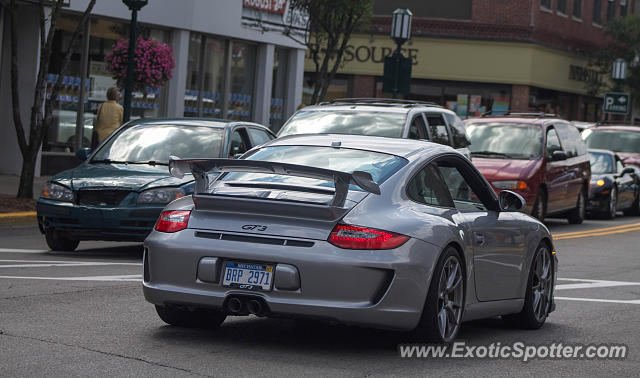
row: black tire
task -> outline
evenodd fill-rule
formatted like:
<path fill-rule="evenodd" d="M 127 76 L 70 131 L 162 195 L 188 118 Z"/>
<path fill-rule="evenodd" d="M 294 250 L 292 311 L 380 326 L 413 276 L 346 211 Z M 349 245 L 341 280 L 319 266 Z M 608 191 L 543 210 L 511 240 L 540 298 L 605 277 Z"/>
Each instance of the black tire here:
<path fill-rule="evenodd" d="M 524 305 L 522 311 L 516 314 L 508 315 L 502 317 L 505 322 L 514 327 L 526 329 L 538 329 L 545 323 L 552 305 L 554 286 L 554 276 L 553 278 L 554 271 L 552 255 L 550 249 L 545 243 L 541 243 L 538 247 L 532 261 L 528 277 Z M 543 253 L 547 260 L 542 262 L 543 269 L 548 262 L 546 272 L 547 276 L 544 276 L 544 283 L 540 286 L 542 280 L 539 275 L 540 271 L 539 260 Z M 536 292 L 540 295 L 537 303 L 536 301 Z M 544 290 L 545 296 L 539 293 Z"/>
<path fill-rule="evenodd" d="M 464 265 L 458 251 L 452 247 L 448 247 L 440 257 L 433 273 L 427 296 L 420 321 L 414 332 L 415 336 L 420 339 L 428 342 L 437 343 L 451 343 L 455 338 L 460 328 L 465 301 L 465 288 L 466 282 Z M 447 281 L 452 280 L 442 280 L 445 275 L 450 278 L 453 271 L 454 277 L 452 291 L 448 291 Z M 442 312 L 444 312 L 445 329 L 443 335 L 439 320 L 442 320 Z M 450 262 L 454 262 L 459 270 L 459 275 L 453 269 L 445 270 L 451 267 Z M 440 293 L 441 282 L 445 283 L 447 290 Z M 450 326 L 449 321 L 451 321 L 452 328 L 446 328 Z"/>
<path fill-rule="evenodd" d="M 535 218 L 542 222 L 543 222 L 546 216 L 547 202 L 546 193 L 543 188 L 539 188 L 534 204 L 531 215 Z"/>
<path fill-rule="evenodd" d="M 54 251 L 73 251 L 77 248 L 79 244 L 79 240 L 72 239 L 58 232 L 53 229 L 49 229 L 45 231 L 45 236 L 46 242 L 49 248 Z"/>
<path fill-rule="evenodd" d="M 208 309 L 195 309 L 191 310 L 184 308 L 169 306 L 165 306 L 155 305 L 156 311 L 161 320 L 170 325 L 174 326 L 190 328 L 217 329 L 226 319 L 226 314 L 219 311 Z"/>
<path fill-rule="evenodd" d="M 567 219 L 570 224 L 580 224 L 584 221 L 586 212 L 586 196 L 584 188 L 582 188 L 577 199 L 576 206 L 574 209 L 569 212 Z"/>
<path fill-rule="evenodd" d="M 617 192 L 615 187 L 614 186 L 611 190 L 609 200 L 608 207 L 604 215 L 606 220 L 607 219 L 611 220 L 616 217 L 617 207 Z"/>

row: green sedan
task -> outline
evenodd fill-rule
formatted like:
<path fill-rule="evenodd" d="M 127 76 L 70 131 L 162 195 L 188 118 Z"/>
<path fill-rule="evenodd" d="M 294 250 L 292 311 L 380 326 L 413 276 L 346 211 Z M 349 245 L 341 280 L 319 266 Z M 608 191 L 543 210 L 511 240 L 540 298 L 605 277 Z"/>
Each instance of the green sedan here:
<path fill-rule="evenodd" d="M 151 231 L 160 212 L 170 202 L 193 192 L 194 182 L 193 177 L 188 175 L 181 179 L 170 176 L 168 170 L 169 155 L 185 158 L 204 158 L 237 157 L 252 148 L 275 138 L 274 134 L 266 127 L 253 123 L 206 119 L 141 119 L 125 124 L 108 137 L 93 153 L 89 148 L 78 151 L 77 156 L 84 161 L 75 168 L 58 173 L 45 185 L 37 204 L 37 217 L 40 230 L 45 235 L 48 246 L 53 250 L 70 251 L 76 249 L 80 241 L 87 240 L 127 241 L 142 242 Z"/>

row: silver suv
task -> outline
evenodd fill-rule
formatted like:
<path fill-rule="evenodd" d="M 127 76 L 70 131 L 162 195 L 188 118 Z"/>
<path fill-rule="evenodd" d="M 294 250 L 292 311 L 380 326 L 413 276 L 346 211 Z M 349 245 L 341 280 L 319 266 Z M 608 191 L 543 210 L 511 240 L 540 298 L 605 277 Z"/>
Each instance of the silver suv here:
<path fill-rule="evenodd" d="M 469 156 L 468 147 L 470 143 L 466 137 L 464 124 L 458 116 L 453 112 L 433 103 L 406 100 L 386 99 L 370 99 L 354 98 L 352 99 L 338 99 L 303 108 L 294 114 L 279 131 L 278 137 L 299 134 L 323 134 L 328 133 L 378 136 L 424 140 L 451 146 Z"/>

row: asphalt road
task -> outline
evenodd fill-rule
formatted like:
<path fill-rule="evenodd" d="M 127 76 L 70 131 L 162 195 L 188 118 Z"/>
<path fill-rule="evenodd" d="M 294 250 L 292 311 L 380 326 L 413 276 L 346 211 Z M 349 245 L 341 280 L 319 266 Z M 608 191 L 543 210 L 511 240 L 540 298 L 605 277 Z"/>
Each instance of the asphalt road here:
<path fill-rule="evenodd" d="M 630 346 L 626 360 L 536 360 L 525 363 L 517 360 L 462 359 L 403 359 L 398 356 L 397 345 L 407 340 L 406 334 L 343 326 L 246 317 L 230 317 L 216 332 L 168 327 L 156 316 L 154 308 L 143 299 L 140 281 L 141 245 L 91 242 L 82 243 L 76 253 L 47 252 L 44 239 L 35 228 L 0 228 L 0 377 L 35 376 L 248 376 L 413 376 L 436 375 L 469 376 L 559 376 L 638 376 L 640 366 L 640 218 L 624 217 L 611 221 L 589 221 L 579 226 L 571 226 L 560 220 L 547 222 L 555 235 L 559 261 L 557 308 L 541 330 L 527 331 L 509 328 L 496 318 L 464 324 L 458 339 L 474 345 L 488 345 L 494 341 L 506 345 L 520 341 L 533 345 L 560 342 L 565 344 L 622 343 Z"/>

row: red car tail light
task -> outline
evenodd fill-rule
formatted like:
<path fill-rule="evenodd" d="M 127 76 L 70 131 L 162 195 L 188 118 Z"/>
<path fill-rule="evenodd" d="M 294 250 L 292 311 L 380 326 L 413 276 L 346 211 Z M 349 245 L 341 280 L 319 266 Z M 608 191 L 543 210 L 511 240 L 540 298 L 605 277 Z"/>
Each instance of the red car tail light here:
<path fill-rule="evenodd" d="M 160 215 L 155 225 L 155 231 L 170 233 L 179 231 L 187 228 L 189 217 L 191 211 L 163 211 Z"/>
<path fill-rule="evenodd" d="M 381 230 L 338 224 L 333 229 L 328 239 L 330 243 L 341 248 L 350 249 L 391 249 L 402 245 L 410 238 L 406 236 Z"/>

